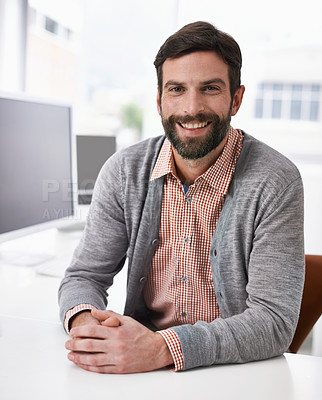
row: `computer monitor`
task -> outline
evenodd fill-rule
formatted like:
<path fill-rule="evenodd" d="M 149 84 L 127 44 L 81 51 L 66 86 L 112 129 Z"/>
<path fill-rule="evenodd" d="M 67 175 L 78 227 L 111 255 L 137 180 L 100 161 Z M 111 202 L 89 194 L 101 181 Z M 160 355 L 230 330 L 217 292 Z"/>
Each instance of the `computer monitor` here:
<path fill-rule="evenodd" d="M 77 162 L 78 200 L 78 205 L 87 205 L 91 202 L 94 185 L 99 172 L 107 159 L 116 152 L 116 136 L 77 135 L 76 138 Z"/>
<path fill-rule="evenodd" d="M 72 156 L 71 133 L 71 116 L 72 110 L 71 105 L 33 99 L 23 95 L 5 95 L 0 93 L 0 243 L 24 235 L 45 229 L 62 226 L 74 216 L 74 203 L 72 185 Z"/>

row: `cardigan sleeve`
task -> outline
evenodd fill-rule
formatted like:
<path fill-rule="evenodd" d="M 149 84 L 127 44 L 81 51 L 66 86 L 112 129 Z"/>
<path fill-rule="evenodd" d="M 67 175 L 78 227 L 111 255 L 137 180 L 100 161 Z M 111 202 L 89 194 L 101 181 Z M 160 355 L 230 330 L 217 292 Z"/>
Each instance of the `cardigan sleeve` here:
<path fill-rule="evenodd" d="M 124 220 L 122 192 L 122 170 L 116 157 L 111 157 L 100 172 L 95 188 L 84 232 L 80 242 L 75 251 L 71 263 L 59 288 L 60 319 L 64 322 L 67 311 L 72 309 L 76 306 L 84 303 L 89 304 L 99 309 L 105 309 L 107 302 L 107 289 L 112 285 L 114 277 L 124 265 L 128 243 L 128 237 Z"/>

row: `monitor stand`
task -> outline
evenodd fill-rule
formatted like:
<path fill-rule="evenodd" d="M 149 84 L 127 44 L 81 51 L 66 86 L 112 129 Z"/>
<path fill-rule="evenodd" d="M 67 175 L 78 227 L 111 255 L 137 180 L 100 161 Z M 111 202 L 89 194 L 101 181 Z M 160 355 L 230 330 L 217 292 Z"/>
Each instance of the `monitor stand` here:
<path fill-rule="evenodd" d="M 75 216 L 71 219 L 70 219 L 69 223 L 64 225 L 64 226 L 58 228 L 58 231 L 63 233 L 64 232 L 79 231 L 83 231 L 85 227 L 86 221 L 88 214 L 90 206 L 90 204 L 77 204 L 76 208 L 75 209 Z"/>

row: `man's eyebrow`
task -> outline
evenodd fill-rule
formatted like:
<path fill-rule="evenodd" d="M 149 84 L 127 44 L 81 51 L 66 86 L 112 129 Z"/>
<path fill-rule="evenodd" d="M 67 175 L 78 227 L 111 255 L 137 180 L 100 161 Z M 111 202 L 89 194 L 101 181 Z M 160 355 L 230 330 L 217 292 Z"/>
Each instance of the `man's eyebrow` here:
<path fill-rule="evenodd" d="M 223 86 L 226 86 L 226 84 L 224 80 L 220 78 L 215 78 L 213 79 L 212 79 L 202 82 L 202 85 L 204 85 L 219 84 Z"/>
<path fill-rule="evenodd" d="M 226 84 L 224 80 L 220 78 L 214 78 L 209 80 L 201 82 L 201 85 L 205 86 L 213 84 L 219 84 L 225 87 L 226 87 Z M 185 84 L 182 82 L 171 80 L 170 80 L 165 83 L 164 88 L 166 88 L 170 86 L 181 86 Z"/>
<path fill-rule="evenodd" d="M 164 86 L 164 88 L 166 88 L 170 86 L 181 86 L 184 84 L 181 82 L 170 80 L 171 81 L 167 81 Z"/>

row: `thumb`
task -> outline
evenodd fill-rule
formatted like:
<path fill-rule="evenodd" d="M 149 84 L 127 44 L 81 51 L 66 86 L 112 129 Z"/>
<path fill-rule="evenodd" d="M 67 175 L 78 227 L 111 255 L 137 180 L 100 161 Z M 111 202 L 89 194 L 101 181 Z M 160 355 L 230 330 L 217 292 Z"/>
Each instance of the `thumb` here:
<path fill-rule="evenodd" d="M 120 320 L 121 319 L 117 318 L 122 316 L 110 310 L 104 310 L 92 309 L 92 314 L 94 318 L 98 319 L 101 323 L 102 325 L 112 327 L 116 327 L 120 325 Z"/>
<path fill-rule="evenodd" d="M 121 325 L 121 324 L 118 318 L 114 316 L 112 316 L 103 321 L 101 321 L 101 325 L 109 327 L 117 327 Z"/>

